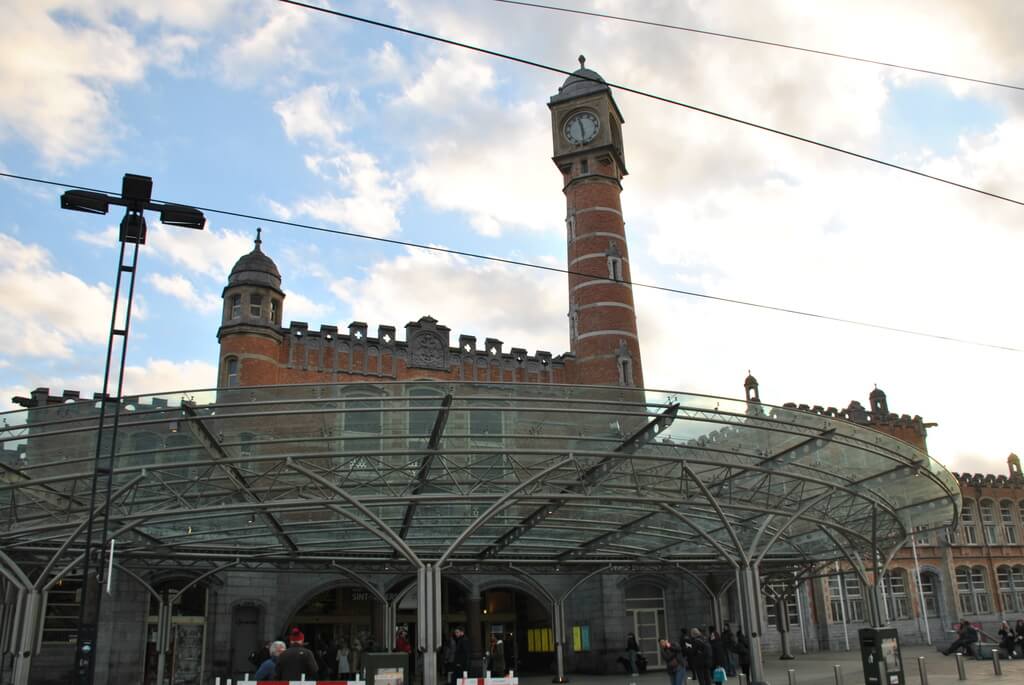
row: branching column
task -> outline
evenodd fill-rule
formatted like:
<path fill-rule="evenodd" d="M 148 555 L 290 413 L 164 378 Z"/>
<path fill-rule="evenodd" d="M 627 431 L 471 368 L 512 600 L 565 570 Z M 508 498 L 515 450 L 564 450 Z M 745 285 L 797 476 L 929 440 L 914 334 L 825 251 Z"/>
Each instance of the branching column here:
<path fill-rule="evenodd" d="M 417 618 L 418 648 L 423 657 L 423 685 L 438 685 L 438 667 L 437 658 L 441 643 L 441 578 L 439 569 L 432 564 L 426 564 L 418 569 L 417 586 Z"/>
<path fill-rule="evenodd" d="M 750 680 L 752 684 L 765 683 L 761 647 L 760 595 L 756 567 L 748 565 L 742 565 L 737 568 L 738 595 L 741 613 L 746 628 L 749 641 L 750 671 Z"/>

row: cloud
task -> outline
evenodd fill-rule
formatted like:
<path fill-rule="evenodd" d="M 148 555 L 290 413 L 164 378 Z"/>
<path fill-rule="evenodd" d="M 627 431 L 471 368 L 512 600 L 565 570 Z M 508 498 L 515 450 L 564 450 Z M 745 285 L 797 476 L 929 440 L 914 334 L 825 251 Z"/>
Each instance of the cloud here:
<path fill-rule="evenodd" d="M 307 169 L 346 193 L 342 195 L 332 191 L 322 195 L 299 200 L 286 208 L 286 213 L 302 214 L 365 234 L 382 237 L 393 234 L 400 229 L 399 215 L 407 193 L 397 174 L 383 170 L 374 155 L 342 145 L 335 154 L 325 156 L 310 155 L 305 158 Z"/>
<path fill-rule="evenodd" d="M 281 119 L 287 138 L 293 142 L 303 138 L 307 138 L 332 145 L 336 144 L 339 136 L 347 128 L 331 107 L 332 88 L 324 85 L 313 85 L 287 98 L 274 102 L 273 110 Z"/>
<path fill-rule="evenodd" d="M 206 229 L 202 231 L 189 230 L 176 227 L 168 227 L 156 222 L 149 227 L 147 245 L 162 259 L 170 263 L 182 266 L 196 274 L 200 274 L 225 284 L 230 270 L 240 257 L 252 251 L 254 235 L 226 228 L 217 229 L 208 223 Z M 268 240 L 271 235 L 264 231 L 264 239 Z"/>
<path fill-rule="evenodd" d="M 310 23 L 310 12 L 292 7 L 285 7 L 273 2 L 265 11 L 254 14 L 246 13 L 243 20 L 244 29 L 238 32 L 220 51 L 219 61 L 224 79 L 233 85 L 250 86 L 264 81 L 269 73 L 284 73 L 286 81 L 290 78 L 289 72 L 303 71 L 311 68 L 312 60 L 303 38 Z"/>
<path fill-rule="evenodd" d="M 566 351 L 568 343 L 567 302 L 565 277 L 490 263 L 483 264 L 452 255 L 410 249 L 403 255 L 367 266 L 365 278 L 349 278 L 336 281 L 329 288 L 339 299 L 349 304 L 356 317 L 363 318 L 376 312 L 388 317 L 375 323 L 382 325 L 394 325 L 400 329 L 409 321 L 428 315 L 451 327 L 454 340 L 461 334 L 475 334 L 481 343 L 485 337 L 502 339 L 507 349 L 514 346 L 546 349 L 556 354 Z"/>
<path fill-rule="evenodd" d="M 108 331 L 112 292 L 109 286 L 102 283 L 88 284 L 72 274 L 54 269 L 50 252 L 36 244 L 24 243 L 0 233 L 0 280 L 4 285 L 4 297 L 0 299 L 0 310 L 8 324 L 0 328 L 0 346 L 11 356 L 71 358 L 78 343 L 100 344 L 106 341 Z"/>
<path fill-rule="evenodd" d="M 324 320 L 332 308 L 325 304 L 316 302 L 300 293 L 289 291 L 283 305 L 285 313 L 290 320 L 303 321 L 314 324 L 319 323 L 328 323 Z"/>
<path fill-rule="evenodd" d="M 209 314 L 219 311 L 223 303 L 220 297 L 212 293 L 198 293 L 192 283 L 181 275 L 168 276 L 160 274 L 152 274 L 146 280 L 155 287 L 157 291 L 175 298 L 190 309 L 205 314 Z"/>

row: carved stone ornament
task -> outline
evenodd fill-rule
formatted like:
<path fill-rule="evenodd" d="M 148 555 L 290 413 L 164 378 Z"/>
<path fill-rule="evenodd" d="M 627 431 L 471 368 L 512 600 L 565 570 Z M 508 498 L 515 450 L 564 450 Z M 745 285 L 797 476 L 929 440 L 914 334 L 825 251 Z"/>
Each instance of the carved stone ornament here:
<path fill-rule="evenodd" d="M 410 365 L 417 367 L 443 370 L 447 369 L 447 344 L 436 334 L 424 332 L 416 336 L 410 344 Z"/>

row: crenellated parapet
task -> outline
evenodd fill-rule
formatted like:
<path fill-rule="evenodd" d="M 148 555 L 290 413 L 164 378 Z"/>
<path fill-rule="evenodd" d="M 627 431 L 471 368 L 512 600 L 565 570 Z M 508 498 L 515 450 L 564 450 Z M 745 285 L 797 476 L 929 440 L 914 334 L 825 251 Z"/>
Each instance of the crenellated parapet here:
<path fill-rule="evenodd" d="M 481 346 L 475 336 L 460 335 L 454 346 L 450 329 L 428 315 L 405 325 L 404 340 L 398 339 L 395 326 L 379 325 L 374 336 L 365 322 L 356 321 L 349 324 L 346 332 L 340 332 L 336 326 L 321 326 L 319 330 L 311 329 L 306 322 L 293 322 L 281 330 L 282 338 L 280 359 L 281 367 L 277 382 L 318 382 L 329 376 L 333 380 L 353 380 L 375 378 L 393 380 L 431 379 L 488 382 L 564 382 L 566 365 L 572 361 L 572 355 L 553 356 L 550 352 L 539 350 L 530 355 L 525 348 L 513 347 L 506 351 L 501 340 L 487 337 Z M 259 384 L 248 382 L 242 369 L 242 385 Z"/>
<path fill-rule="evenodd" d="M 1005 488 L 1020 489 L 1024 489 L 1024 480 L 1016 475 L 1007 476 L 1007 475 L 984 474 L 978 473 L 963 473 L 953 472 L 953 476 L 955 477 L 962 487 L 986 488 L 1007 489 Z"/>

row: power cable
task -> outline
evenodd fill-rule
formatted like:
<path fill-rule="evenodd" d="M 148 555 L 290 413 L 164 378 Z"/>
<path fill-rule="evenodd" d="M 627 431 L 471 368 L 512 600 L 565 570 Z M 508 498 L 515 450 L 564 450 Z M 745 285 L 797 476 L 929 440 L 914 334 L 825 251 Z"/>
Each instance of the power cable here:
<path fill-rule="evenodd" d="M 607 87 L 687 109 L 805 143 L 876 164 L 989 197 L 1024 206 L 1024 201 L 1005 196 L 903 166 L 867 155 L 785 131 L 700 107 L 631 87 L 606 81 L 527 59 L 438 36 L 346 13 L 293 0 L 277 0 L 282 3 L 414 36 L 559 74 L 571 76 Z"/>
<path fill-rule="evenodd" d="M 798 51 L 835 58 L 882 66 L 929 75 L 1016 90 L 1024 92 L 1024 86 L 1011 84 L 923 68 L 904 65 L 872 59 L 778 42 L 666 23 L 598 12 L 561 7 L 518 0 L 493 0 L 506 4 L 587 16 L 680 31 L 709 36 Z"/>
<path fill-rule="evenodd" d="M 641 282 L 621 280 L 578 271 L 433 245 L 363 234 L 355 232 L 296 222 L 231 210 L 193 205 L 187 205 L 206 213 L 217 214 L 323 233 L 436 252 L 480 260 L 568 275 L 573 275 L 619 283 L 633 287 L 643 288 L 718 302 L 740 305 L 753 308 L 891 332 L 1018 353 L 1024 352 L 1021 348 L 914 330 L 777 306 Z M 68 189 L 76 189 L 117 195 L 118 193 L 0 171 L 1 177 L 43 184 Z M 169 204 L 184 204 L 163 200 Z"/>

